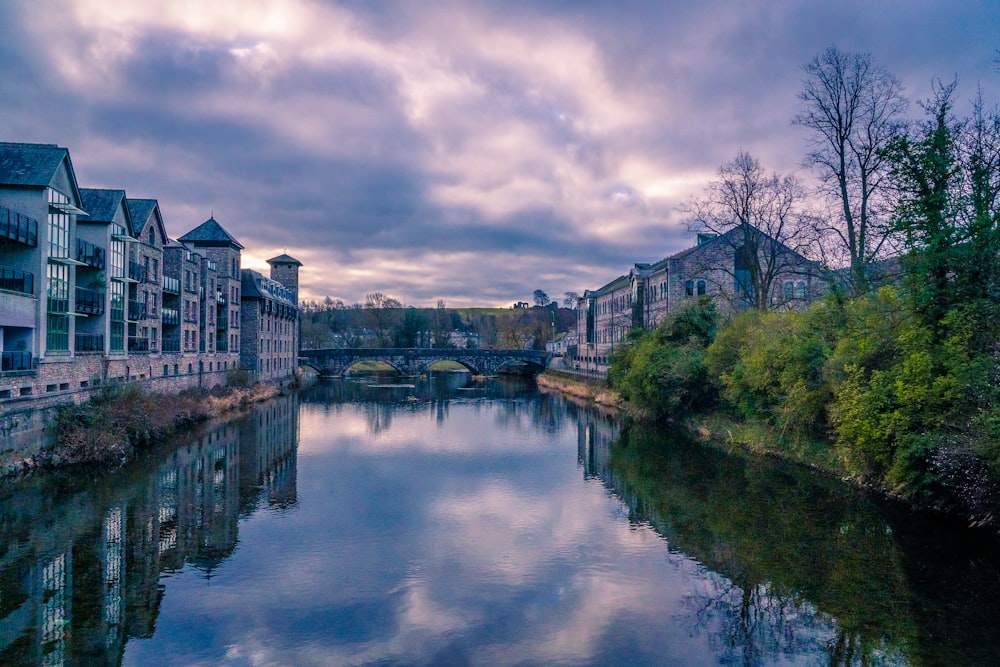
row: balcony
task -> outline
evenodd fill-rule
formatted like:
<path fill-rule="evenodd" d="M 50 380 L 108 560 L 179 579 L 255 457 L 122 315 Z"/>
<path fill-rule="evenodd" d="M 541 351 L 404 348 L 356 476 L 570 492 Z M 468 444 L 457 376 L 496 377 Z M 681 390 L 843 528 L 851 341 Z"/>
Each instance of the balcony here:
<path fill-rule="evenodd" d="M 100 353 L 104 351 L 104 334 L 80 333 L 75 333 L 75 351 L 77 354 L 84 353 Z"/>
<path fill-rule="evenodd" d="M 11 371 L 27 371 L 32 369 L 32 353 L 25 351 L 3 351 L 0 355 L 0 371 L 6 372 Z"/>
<path fill-rule="evenodd" d="M 148 273 L 144 266 L 134 261 L 129 261 L 129 278 L 138 282 L 146 282 Z"/>
<path fill-rule="evenodd" d="M 162 308 L 161 313 L 162 323 L 165 325 L 178 325 L 180 322 L 179 312 L 175 309 L 166 308 Z"/>
<path fill-rule="evenodd" d="M 155 345 L 151 345 L 151 341 L 145 337 L 134 337 L 130 336 L 128 339 L 128 351 L 136 353 L 147 353 L 155 350 Z"/>
<path fill-rule="evenodd" d="M 173 277 L 163 276 L 163 282 L 162 280 L 163 290 L 165 293 L 176 294 L 180 294 L 180 283 L 179 279 Z"/>
<path fill-rule="evenodd" d="M 75 292 L 76 300 L 75 312 L 80 314 L 95 315 L 102 315 L 105 311 L 105 293 L 100 290 L 78 287 Z"/>
<path fill-rule="evenodd" d="M 105 249 L 99 246 L 92 244 L 81 239 L 77 239 L 76 261 L 96 269 L 105 269 L 106 265 L 106 253 Z"/>
<path fill-rule="evenodd" d="M 217 298 L 216 296 L 217 305 L 221 305 L 220 306 L 228 304 L 228 300 L 226 292 L 221 290 L 217 290 Z"/>
<path fill-rule="evenodd" d="M 37 239 L 38 221 L 0 206 L 0 238 L 6 239 L 32 247 L 37 247 Z"/>
<path fill-rule="evenodd" d="M 137 300 L 129 299 L 128 302 L 128 321 L 137 321 L 147 319 L 147 312 L 145 303 Z"/>
<path fill-rule="evenodd" d="M 49 296 L 47 300 L 47 312 L 50 314 L 65 314 L 69 313 L 69 298 Z"/>
<path fill-rule="evenodd" d="M 216 339 L 215 352 L 228 352 L 228 339 L 224 336 Z"/>
<path fill-rule="evenodd" d="M 33 274 L 2 266 L 0 266 L 0 289 L 18 292 L 30 295 L 34 293 L 34 287 Z"/>
<path fill-rule="evenodd" d="M 179 338 L 175 339 L 167 338 L 162 339 L 162 352 L 180 352 L 181 348 L 181 342 Z"/>

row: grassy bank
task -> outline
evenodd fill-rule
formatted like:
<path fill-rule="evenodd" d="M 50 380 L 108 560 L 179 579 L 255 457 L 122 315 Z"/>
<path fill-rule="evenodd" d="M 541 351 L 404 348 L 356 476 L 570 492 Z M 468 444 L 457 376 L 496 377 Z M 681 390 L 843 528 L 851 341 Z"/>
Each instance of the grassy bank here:
<path fill-rule="evenodd" d="M 553 390 L 572 397 L 578 398 L 604 406 L 619 409 L 624 408 L 624 403 L 620 395 L 609 387 L 606 381 L 552 370 L 548 370 L 537 377 L 537 385 L 544 390 Z"/>
<path fill-rule="evenodd" d="M 137 383 L 107 389 L 86 403 L 59 407 L 51 427 L 52 445 L 24 461 L 19 472 L 23 474 L 38 469 L 51 469 L 91 465 L 106 468 L 119 467 L 134 459 L 146 448 L 197 423 L 278 395 L 281 388 L 270 385 L 256 385 L 207 391 L 187 391 L 176 394 L 159 394 L 150 392 Z"/>

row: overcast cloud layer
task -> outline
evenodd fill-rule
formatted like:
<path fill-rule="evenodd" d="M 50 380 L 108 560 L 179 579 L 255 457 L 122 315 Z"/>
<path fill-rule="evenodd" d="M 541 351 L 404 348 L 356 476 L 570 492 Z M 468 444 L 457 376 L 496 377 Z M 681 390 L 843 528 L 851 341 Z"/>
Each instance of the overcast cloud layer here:
<path fill-rule="evenodd" d="M 805 151 L 803 129 L 792 126 L 804 63 L 829 46 L 868 53 L 902 80 L 911 101 L 928 97 L 932 78 L 960 79 L 959 98 L 967 100 L 981 83 L 987 103 L 1000 100 L 996 53 L 1000 45 L 1000 4 L 993 1 L 783 1 L 431 2 L 288 0 L 131 0 L 0 0 L 0 140 L 55 143 L 69 148 L 81 187 L 124 187 L 130 196 L 156 198 L 175 238 L 213 215 L 246 246 L 244 265 L 262 269 L 267 258 L 285 251 L 302 261 L 302 297 L 362 301 L 366 292 L 381 291 L 412 305 L 508 305 L 540 288 L 552 295 L 598 287 L 639 261 L 654 261 L 692 244 L 676 206 L 695 192 L 743 147 L 771 170 L 796 171 Z"/>

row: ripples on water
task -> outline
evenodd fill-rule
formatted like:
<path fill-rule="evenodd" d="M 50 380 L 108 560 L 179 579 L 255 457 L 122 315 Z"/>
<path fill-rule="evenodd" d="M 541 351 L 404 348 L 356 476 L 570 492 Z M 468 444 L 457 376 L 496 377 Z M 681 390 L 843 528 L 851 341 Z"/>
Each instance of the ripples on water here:
<path fill-rule="evenodd" d="M 258 407 L 242 418 L 208 427 L 123 473 L 91 481 L 41 477 L 7 485 L 0 511 L 0 665 L 401 665 L 994 664 L 1000 652 L 1000 562 L 993 540 L 941 525 L 799 470 L 689 442 L 677 434 L 621 428 L 617 420 L 518 383 L 469 383 L 465 375 L 449 374 L 433 382 L 332 382 Z"/>

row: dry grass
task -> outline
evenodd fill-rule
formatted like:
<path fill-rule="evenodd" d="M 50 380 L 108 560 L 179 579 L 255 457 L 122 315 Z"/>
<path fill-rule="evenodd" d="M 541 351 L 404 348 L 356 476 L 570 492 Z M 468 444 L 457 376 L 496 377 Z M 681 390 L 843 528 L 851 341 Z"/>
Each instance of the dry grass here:
<path fill-rule="evenodd" d="M 540 389 L 554 391 L 600 405 L 613 408 L 620 409 L 624 408 L 624 402 L 620 395 L 612 389 L 608 387 L 606 382 L 584 378 L 562 373 L 548 371 L 537 377 L 537 383 Z"/>
<path fill-rule="evenodd" d="M 177 394 L 154 394 L 136 385 L 127 385 L 106 390 L 85 404 L 65 406 L 59 409 L 54 424 L 54 446 L 24 462 L 24 470 L 84 465 L 120 466 L 136 457 L 140 450 L 190 425 L 277 395 L 279 388 L 263 385 L 233 389 L 216 394 L 190 390 Z"/>

